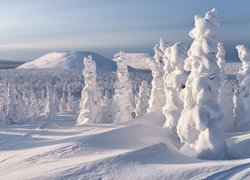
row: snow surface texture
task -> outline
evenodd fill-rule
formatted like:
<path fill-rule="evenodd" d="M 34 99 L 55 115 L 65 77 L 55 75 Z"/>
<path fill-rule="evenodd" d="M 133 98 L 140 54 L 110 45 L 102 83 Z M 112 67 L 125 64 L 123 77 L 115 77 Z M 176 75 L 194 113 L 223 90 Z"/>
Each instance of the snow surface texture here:
<path fill-rule="evenodd" d="M 250 165 L 249 159 L 221 161 L 204 161 L 195 159 L 185 156 L 176 148 L 171 136 L 167 129 L 162 127 L 165 117 L 159 114 L 162 112 L 154 112 L 129 122 L 113 125 L 95 125 L 75 126 L 76 115 L 66 114 L 50 119 L 44 119 L 33 124 L 19 125 L 5 125 L 0 126 L 0 175 L 1 179 L 16 179 L 20 180 L 33 179 L 207 179 L 250 179 L 249 171 Z M 250 132 L 243 133 L 232 133 L 227 135 L 227 143 L 230 156 L 234 158 L 250 158 L 249 151 L 245 151 L 250 148 Z"/>
<path fill-rule="evenodd" d="M 36 68 L 55 69 L 53 68 L 60 69 L 67 69 L 69 68 L 78 70 L 82 70 L 84 66 L 83 61 L 84 57 L 91 55 L 96 62 L 98 72 L 107 72 L 115 71 L 116 69 L 116 63 L 96 53 L 91 52 L 71 51 L 66 51 L 64 52 L 52 52 L 30 62 L 28 62 L 18 67 L 18 68 L 29 69 Z"/>
<path fill-rule="evenodd" d="M 214 9 L 206 13 L 205 17 L 195 16 L 195 26 L 189 33 L 194 40 L 188 51 L 188 59 L 186 60 L 184 69 L 191 72 L 187 80 L 185 89 L 184 90 L 184 110 L 183 110 L 177 126 L 177 132 L 183 145 L 182 152 L 187 155 L 197 157 L 203 159 L 222 159 L 226 158 L 226 147 L 224 142 L 223 121 L 223 114 L 218 103 L 218 97 L 220 85 L 220 74 L 219 68 L 216 62 L 217 45 L 218 43 L 216 34 L 219 26 L 219 23 L 217 19 L 217 11 Z"/>
<path fill-rule="evenodd" d="M 148 63 L 146 62 L 149 57 L 150 57 L 149 54 L 145 53 L 131 53 L 121 52 L 121 51 L 113 56 L 115 57 L 114 58 L 120 57 L 126 61 L 127 65 L 136 69 L 150 70 L 150 67 Z"/>

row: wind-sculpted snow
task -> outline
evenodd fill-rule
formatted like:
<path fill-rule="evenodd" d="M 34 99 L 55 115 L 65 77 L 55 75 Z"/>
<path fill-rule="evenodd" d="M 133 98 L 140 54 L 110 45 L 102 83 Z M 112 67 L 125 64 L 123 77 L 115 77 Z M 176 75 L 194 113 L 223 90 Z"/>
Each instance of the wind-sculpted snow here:
<path fill-rule="evenodd" d="M 93 125 L 75 126 L 75 120 L 78 116 L 66 114 L 49 119 L 44 119 L 31 124 L 21 125 L 7 125 L 0 127 L 0 178 L 5 179 L 110 179 L 201 179 L 217 177 L 232 177 L 236 179 L 249 178 L 249 159 L 242 160 L 212 161 L 203 161 L 183 155 L 178 149 L 175 143 L 175 139 L 171 135 L 172 133 L 162 126 L 164 122 L 164 116 L 159 112 L 149 113 L 135 120 L 119 124 L 101 125 Z M 227 140 L 229 151 L 229 155 L 234 155 L 234 158 L 238 158 L 243 149 L 249 149 L 249 143 L 244 143 L 245 140 L 250 138 L 249 132 L 239 134 L 235 133 L 228 134 Z M 244 158 L 250 158 L 249 154 Z"/>

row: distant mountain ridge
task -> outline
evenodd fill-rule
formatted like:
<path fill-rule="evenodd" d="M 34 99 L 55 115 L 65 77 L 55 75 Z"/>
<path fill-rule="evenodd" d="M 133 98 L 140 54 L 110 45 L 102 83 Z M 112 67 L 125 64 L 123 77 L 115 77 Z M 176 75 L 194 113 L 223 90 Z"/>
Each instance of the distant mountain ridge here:
<path fill-rule="evenodd" d="M 83 60 L 85 56 L 91 55 L 95 61 L 97 66 L 97 70 L 98 72 L 115 71 L 116 69 L 116 63 L 113 61 L 96 53 L 92 52 L 78 51 L 63 51 L 59 52 L 55 52 L 49 53 L 39 58 L 29 62 L 27 62 L 17 68 L 28 69 L 37 69 L 35 68 L 44 69 L 69 69 L 82 70 L 84 66 L 83 64 Z"/>

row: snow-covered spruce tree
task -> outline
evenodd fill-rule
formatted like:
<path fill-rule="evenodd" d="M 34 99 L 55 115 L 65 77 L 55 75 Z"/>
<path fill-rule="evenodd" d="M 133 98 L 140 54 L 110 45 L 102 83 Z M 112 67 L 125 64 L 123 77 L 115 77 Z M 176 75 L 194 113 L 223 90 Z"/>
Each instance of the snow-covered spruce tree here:
<path fill-rule="evenodd" d="M 217 44 L 218 44 L 217 37 L 217 30 L 219 26 L 219 23 L 217 19 L 217 11 L 214 9 L 206 13 L 205 17 L 195 16 L 195 26 L 189 34 L 194 40 L 188 52 L 188 58 L 186 59 L 184 69 L 191 72 L 187 80 L 185 89 L 183 90 L 184 96 L 184 110 L 183 110 L 177 126 L 177 132 L 183 145 L 181 151 L 185 154 L 203 159 L 224 159 L 226 156 L 226 148 L 224 134 L 224 128 L 223 115 L 218 102 L 218 97 L 220 85 L 220 71 L 216 62 Z"/>
<path fill-rule="evenodd" d="M 76 104 L 72 91 L 71 86 L 68 86 L 67 89 L 68 96 L 67 97 L 67 105 L 66 103 L 67 108 L 67 112 L 75 113 L 79 110 L 78 109 L 76 105 Z"/>
<path fill-rule="evenodd" d="M 101 117 L 101 112 L 102 112 L 100 103 L 101 99 L 101 94 L 96 81 L 96 64 L 91 55 L 88 55 L 90 56 L 84 58 L 84 68 L 82 72 L 84 77 L 84 81 L 85 85 L 82 91 L 81 96 L 80 107 L 80 111 L 76 124 L 79 125 L 86 124 L 101 123 L 102 115 Z"/>
<path fill-rule="evenodd" d="M 233 92 L 233 88 L 231 83 L 229 81 L 228 83 L 227 77 L 225 73 L 225 50 L 223 45 L 220 41 L 217 46 L 217 49 L 218 51 L 216 55 L 217 59 L 217 63 L 220 69 L 221 86 L 219 90 L 219 103 L 222 111 L 224 115 L 224 118 L 225 128 L 227 132 L 232 131 L 234 127 L 234 111 Z"/>
<path fill-rule="evenodd" d="M 5 118 L 5 122 L 9 124 L 16 123 L 22 123 L 26 118 L 25 109 L 24 102 L 20 93 L 17 89 L 18 88 L 14 87 L 10 82 L 8 86 L 8 91 L 7 95 L 8 99 L 7 113 Z"/>
<path fill-rule="evenodd" d="M 184 44 L 180 43 L 175 43 L 174 45 L 168 48 L 167 49 L 169 61 L 174 69 L 175 70 L 169 73 L 165 76 L 164 84 L 164 88 L 166 97 L 166 101 L 164 106 L 162 110 L 163 115 L 165 115 L 166 119 L 164 126 L 169 128 L 175 132 L 176 132 L 176 127 L 182 111 L 183 109 L 183 101 L 181 96 L 181 92 L 185 87 L 185 83 L 188 77 L 188 73 L 184 70 L 184 64 L 185 60 L 187 57 L 187 48 Z"/>
<path fill-rule="evenodd" d="M 20 90 L 22 91 L 22 95 L 24 103 L 23 105 L 25 109 L 25 112 L 29 118 L 29 107 L 31 103 L 30 97 L 30 93 L 28 89 L 24 88 L 23 84 L 22 86 L 19 86 Z"/>
<path fill-rule="evenodd" d="M 60 111 L 59 107 L 60 105 L 60 100 L 58 96 L 57 88 L 55 87 L 54 86 L 52 93 L 53 91 L 53 95 L 52 104 L 53 104 L 56 111 L 56 113 Z"/>
<path fill-rule="evenodd" d="M 30 104 L 28 108 L 29 110 L 29 117 L 35 117 L 39 116 L 40 112 L 38 102 L 37 97 L 33 89 L 34 88 L 31 88 L 30 93 Z"/>
<path fill-rule="evenodd" d="M 249 77 L 250 75 L 250 52 L 249 48 L 244 45 L 237 45 L 236 48 L 238 52 L 238 56 L 242 63 L 242 66 L 237 75 L 238 82 L 239 81 L 241 81 L 247 77 Z"/>
<path fill-rule="evenodd" d="M 47 85 L 46 92 L 46 101 L 45 105 L 44 112 L 47 117 L 53 117 L 57 112 L 57 110 L 54 103 L 54 98 L 53 91 L 50 85 Z"/>
<path fill-rule="evenodd" d="M 156 44 L 154 48 L 154 54 L 155 52 L 154 58 L 148 58 L 147 63 L 149 63 L 149 64 L 151 68 L 152 78 L 153 76 L 152 83 L 152 88 L 150 98 L 148 104 L 149 102 L 149 107 L 146 112 L 161 111 L 165 103 L 165 96 L 163 82 L 164 69 L 163 71 L 164 63 L 164 58 L 165 49 L 162 49 L 167 47 L 167 43 L 164 44 L 166 45 L 163 45 L 164 43 L 161 38 L 160 43 L 160 47 L 159 44 Z"/>
<path fill-rule="evenodd" d="M 65 92 L 63 92 L 62 95 L 61 99 L 60 99 L 59 112 L 62 113 L 66 112 L 67 108 L 66 97 L 65 96 Z"/>
<path fill-rule="evenodd" d="M 132 115 L 134 108 L 133 106 L 134 96 L 132 88 L 132 84 L 129 78 L 128 69 L 126 62 L 121 57 L 117 56 L 114 60 L 116 61 L 117 65 L 117 79 L 114 85 L 115 91 L 113 96 L 114 116 L 114 123 L 116 123 L 128 121 L 132 119 Z"/>
<path fill-rule="evenodd" d="M 135 109 L 136 117 L 144 115 L 147 112 L 148 104 L 149 97 L 148 92 L 148 88 L 147 81 L 143 80 L 139 89 L 139 94 L 137 100 L 136 106 Z"/>
<path fill-rule="evenodd" d="M 242 67 L 239 71 L 237 76 L 239 83 L 239 87 L 237 91 L 235 93 L 235 110 L 236 128 L 239 130 L 249 130 L 250 126 L 250 51 L 246 46 L 242 45 L 235 46 L 238 51 L 238 54 L 239 58 L 242 62 Z"/>

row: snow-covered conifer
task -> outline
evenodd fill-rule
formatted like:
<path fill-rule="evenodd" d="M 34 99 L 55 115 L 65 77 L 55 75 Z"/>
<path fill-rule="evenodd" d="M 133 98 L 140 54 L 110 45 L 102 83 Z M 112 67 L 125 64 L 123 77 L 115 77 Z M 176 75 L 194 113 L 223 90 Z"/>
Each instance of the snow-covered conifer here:
<path fill-rule="evenodd" d="M 250 126 L 250 76 L 250 51 L 246 46 L 242 45 L 235 46 L 238 51 L 238 54 L 239 58 L 242 62 L 242 67 L 239 71 L 237 75 L 237 76 L 239 83 L 239 87 L 237 91 L 235 93 L 235 117 L 237 129 L 244 130 L 249 130 Z"/>
<path fill-rule="evenodd" d="M 185 88 L 185 83 L 188 77 L 188 73 L 184 70 L 184 66 L 185 60 L 187 57 L 187 49 L 185 45 L 181 43 L 175 43 L 174 45 L 170 47 L 165 50 L 169 53 L 167 55 L 171 64 L 171 65 L 174 69 L 172 72 L 168 73 L 165 77 L 164 84 L 164 88 L 166 97 L 166 101 L 162 111 L 166 118 L 166 123 L 165 121 L 164 127 L 167 127 L 171 129 L 175 132 L 176 132 L 176 127 L 182 111 L 183 109 L 183 101 L 180 95 L 182 90 Z"/>
<path fill-rule="evenodd" d="M 67 97 L 67 105 L 66 103 L 67 108 L 67 112 L 70 112 L 75 113 L 79 110 L 78 109 L 76 105 L 76 102 L 75 102 L 73 94 L 70 86 L 68 86 L 67 89 L 68 96 Z"/>
<path fill-rule="evenodd" d="M 48 85 L 47 84 L 46 95 L 46 101 L 44 111 L 45 115 L 49 117 L 54 116 L 56 114 L 57 110 L 54 103 L 54 97 L 52 88 Z"/>
<path fill-rule="evenodd" d="M 132 84 L 129 78 L 128 69 L 126 62 L 120 57 L 119 56 L 114 59 L 117 63 L 117 79 L 114 86 L 115 88 L 115 92 L 113 96 L 114 110 L 115 115 L 114 116 L 114 122 L 116 123 L 128 121 L 132 119 L 132 115 L 134 108 L 133 106 L 134 96 L 132 88 Z"/>
<path fill-rule="evenodd" d="M 217 30 L 219 26 L 219 23 L 217 19 L 217 11 L 214 9 L 206 13 L 205 17 L 195 16 L 195 26 L 189 34 L 194 40 L 188 52 L 188 57 L 185 62 L 184 69 L 191 72 L 187 80 L 185 89 L 183 90 L 184 96 L 184 110 L 183 110 L 177 126 L 177 132 L 182 143 L 184 144 L 181 150 L 185 154 L 203 159 L 221 159 L 225 158 L 226 150 L 224 135 L 224 129 L 223 114 L 218 103 L 218 93 L 220 86 L 220 71 L 216 61 L 217 46 L 218 42 L 217 37 Z"/>
<path fill-rule="evenodd" d="M 34 117 L 38 116 L 40 112 L 38 102 L 37 97 L 33 89 L 34 88 L 31 88 L 30 93 L 30 104 L 28 110 L 29 108 L 29 117 Z"/>
<path fill-rule="evenodd" d="M 148 92 L 148 88 L 147 81 L 143 80 L 139 89 L 139 94 L 137 100 L 136 106 L 135 109 L 136 117 L 144 115 L 147 112 L 148 104 L 149 97 Z"/>
<path fill-rule="evenodd" d="M 148 62 L 151 68 L 152 78 L 153 76 L 152 84 L 152 88 L 150 97 L 149 102 L 149 107 L 147 111 L 150 112 L 157 111 L 161 110 L 165 103 L 165 96 L 163 82 L 164 69 L 163 71 L 164 63 L 164 55 L 165 49 L 162 49 L 167 47 L 167 43 L 163 43 L 162 38 L 160 41 L 160 47 L 158 43 L 154 48 L 154 52 L 155 52 L 154 58 L 148 58 L 147 62 Z"/>
<path fill-rule="evenodd" d="M 56 111 L 56 113 L 60 111 L 59 107 L 60 105 L 60 100 L 58 96 L 57 88 L 55 87 L 54 86 L 52 93 L 53 91 L 53 95 L 52 104 L 53 104 Z"/>
<path fill-rule="evenodd" d="M 234 110 L 233 93 L 233 88 L 231 83 L 229 82 L 228 81 L 225 72 L 225 50 L 223 45 L 220 41 L 217 46 L 217 49 L 218 51 L 216 55 L 217 59 L 217 63 L 220 69 L 221 86 L 219 90 L 219 103 L 222 111 L 224 115 L 224 119 L 225 127 L 226 131 L 232 131 L 234 127 Z"/>
<path fill-rule="evenodd" d="M 244 45 L 237 45 L 236 48 L 238 52 L 238 56 L 242 63 L 242 66 L 237 75 L 238 80 L 240 81 L 244 79 L 248 76 L 250 76 L 250 50 Z"/>
<path fill-rule="evenodd" d="M 22 123 L 26 118 L 26 113 L 25 109 L 24 102 L 20 93 L 10 82 L 8 86 L 8 91 L 7 95 L 8 99 L 7 113 L 5 118 L 5 122 L 8 123 Z"/>
<path fill-rule="evenodd" d="M 86 124 L 101 123 L 101 108 L 100 104 L 101 96 L 100 91 L 97 85 L 96 80 L 96 64 L 91 55 L 88 55 L 90 56 L 84 58 L 84 68 L 82 74 L 83 72 L 85 86 L 84 87 L 81 94 L 80 108 L 80 112 L 78 117 L 77 120 L 77 125 Z"/>

